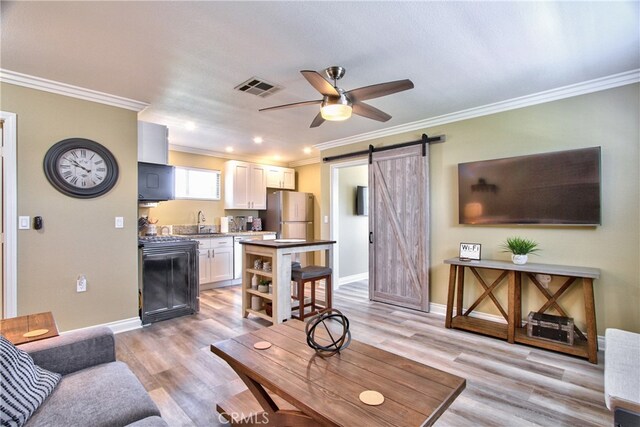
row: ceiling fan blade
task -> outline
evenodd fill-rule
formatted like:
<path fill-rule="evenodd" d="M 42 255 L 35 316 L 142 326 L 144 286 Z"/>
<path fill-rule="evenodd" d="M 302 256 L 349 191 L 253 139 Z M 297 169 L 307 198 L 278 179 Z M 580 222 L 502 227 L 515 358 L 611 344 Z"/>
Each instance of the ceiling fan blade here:
<path fill-rule="evenodd" d="M 310 128 L 312 128 L 320 126 L 325 120 L 322 116 L 320 112 L 319 112 L 311 123 Z"/>
<path fill-rule="evenodd" d="M 383 83 L 359 88 L 351 90 L 346 93 L 347 97 L 353 102 L 361 101 L 381 97 L 402 91 L 414 88 L 413 82 L 408 79 L 401 80 Z"/>
<path fill-rule="evenodd" d="M 315 71 L 307 70 L 302 70 L 301 73 L 306 79 L 317 91 L 326 96 L 338 97 L 341 95 L 332 84 Z"/>
<path fill-rule="evenodd" d="M 352 105 L 352 112 L 357 115 L 383 122 L 386 122 L 393 117 L 382 111 L 363 102 L 357 102 Z"/>
<path fill-rule="evenodd" d="M 287 104 L 260 109 L 257 111 L 264 111 L 280 109 L 290 108 L 308 105 L 318 104 L 322 103 L 322 100 L 315 100 L 311 101 L 306 101 Z"/>

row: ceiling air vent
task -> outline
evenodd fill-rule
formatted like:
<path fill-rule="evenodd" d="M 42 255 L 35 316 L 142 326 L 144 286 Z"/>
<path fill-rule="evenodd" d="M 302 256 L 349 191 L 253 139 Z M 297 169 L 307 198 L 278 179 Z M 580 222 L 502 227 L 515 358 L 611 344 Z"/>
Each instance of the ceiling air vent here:
<path fill-rule="evenodd" d="M 234 89 L 251 94 L 262 97 L 267 97 L 281 90 L 283 88 L 276 85 L 268 82 L 263 79 L 253 77 L 236 86 Z"/>

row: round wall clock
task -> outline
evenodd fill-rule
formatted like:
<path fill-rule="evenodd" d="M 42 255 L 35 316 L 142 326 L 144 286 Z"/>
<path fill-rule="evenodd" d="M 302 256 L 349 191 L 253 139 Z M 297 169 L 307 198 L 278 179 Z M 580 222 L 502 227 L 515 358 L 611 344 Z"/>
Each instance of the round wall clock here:
<path fill-rule="evenodd" d="M 62 193 L 72 197 L 81 198 L 93 198 L 105 194 L 115 186 L 118 178 L 118 166 L 114 156 L 108 149 L 94 141 L 82 138 L 70 138 L 58 142 L 49 149 L 44 158 L 44 168 L 45 174 L 51 184 Z"/>

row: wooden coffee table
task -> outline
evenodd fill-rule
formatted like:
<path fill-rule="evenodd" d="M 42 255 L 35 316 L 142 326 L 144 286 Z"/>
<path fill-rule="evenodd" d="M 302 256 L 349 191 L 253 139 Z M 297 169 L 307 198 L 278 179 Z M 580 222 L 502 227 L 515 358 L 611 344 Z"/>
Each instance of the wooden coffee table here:
<path fill-rule="evenodd" d="M 466 380 L 456 376 L 354 340 L 349 347 L 333 357 L 320 358 L 307 345 L 303 322 L 291 320 L 283 323 L 211 345 L 211 351 L 227 362 L 245 383 L 249 389 L 226 401 L 218 403 L 217 409 L 231 424 L 252 423 L 266 425 L 314 426 L 318 425 L 345 426 L 393 426 L 432 425 L 465 388 Z M 366 390 L 376 390 L 384 395 L 386 401 L 378 406 L 367 406 L 359 400 L 360 393 Z M 267 350 L 257 350 L 252 346 L 258 341 L 268 341 L 273 345 Z"/>
<path fill-rule="evenodd" d="M 0 333 L 15 345 L 27 343 L 57 336 L 59 335 L 55 321 L 51 312 L 34 314 L 0 320 Z M 24 335 L 35 331 L 47 329 L 46 333 L 31 337 Z"/>

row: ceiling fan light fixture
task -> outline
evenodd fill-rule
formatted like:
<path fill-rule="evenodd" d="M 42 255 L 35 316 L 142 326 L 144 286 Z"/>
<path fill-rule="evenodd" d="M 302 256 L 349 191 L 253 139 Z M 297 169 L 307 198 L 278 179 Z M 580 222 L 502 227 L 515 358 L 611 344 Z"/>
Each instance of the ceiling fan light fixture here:
<path fill-rule="evenodd" d="M 332 83 L 315 70 L 300 70 L 301 74 L 316 91 L 323 95 L 323 99 L 297 102 L 259 109 L 258 111 L 266 111 L 321 104 L 320 111 L 314 118 L 309 127 L 316 128 L 326 121 L 344 121 L 350 118 L 353 113 L 363 117 L 381 122 L 385 122 L 391 119 L 390 115 L 362 101 L 381 97 L 414 88 L 414 84 L 408 79 L 386 82 L 358 88 L 346 91 L 337 86 L 337 81 L 341 79 L 345 73 L 345 68 L 338 66 L 333 66 L 323 70 Z M 354 104 L 356 108 L 353 110 Z"/>
<path fill-rule="evenodd" d="M 340 104 L 329 104 L 321 107 L 321 114 L 324 119 L 330 121 L 341 121 L 346 120 L 350 118 L 352 114 L 352 108 L 350 105 Z"/>
<path fill-rule="evenodd" d="M 343 121 L 349 119 L 352 114 L 352 104 L 343 94 L 338 98 L 333 98 L 325 97 L 321 107 L 321 115 L 323 119 L 330 121 Z"/>

